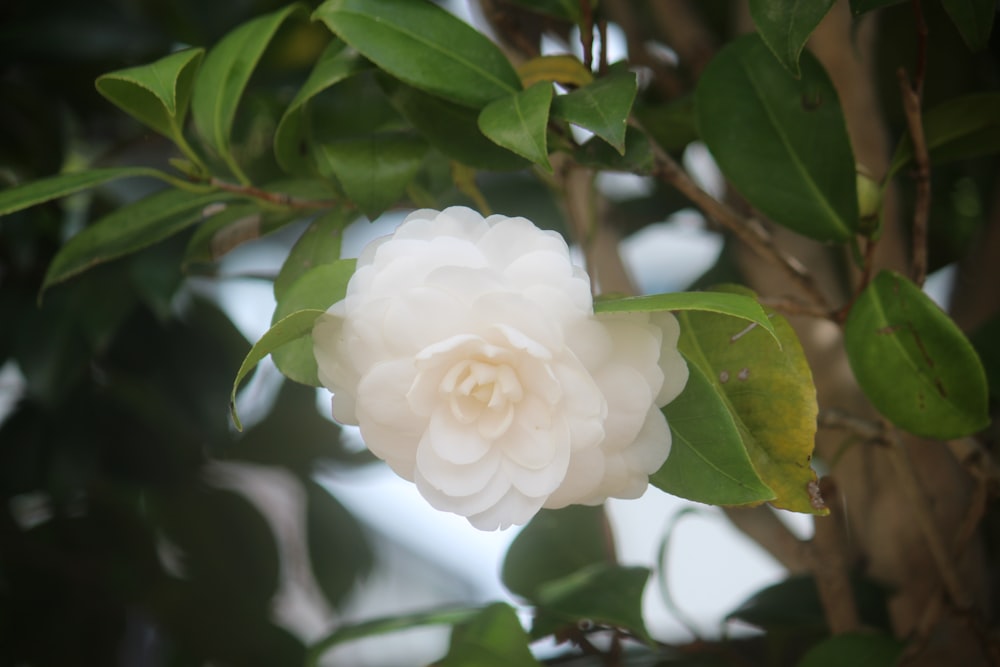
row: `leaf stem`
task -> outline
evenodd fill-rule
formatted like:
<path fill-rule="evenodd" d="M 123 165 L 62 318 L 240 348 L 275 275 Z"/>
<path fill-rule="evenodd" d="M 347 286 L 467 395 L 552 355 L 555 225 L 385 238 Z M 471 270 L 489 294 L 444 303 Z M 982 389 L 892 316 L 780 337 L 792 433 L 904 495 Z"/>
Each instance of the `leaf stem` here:
<path fill-rule="evenodd" d="M 309 200 L 297 198 L 287 194 L 267 191 L 248 184 L 244 185 L 232 184 L 212 176 L 207 182 L 212 186 L 225 191 L 255 198 L 274 205 L 285 208 L 308 210 L 324 209 L 334 206 L 339 202 L 331 200 Z"/>

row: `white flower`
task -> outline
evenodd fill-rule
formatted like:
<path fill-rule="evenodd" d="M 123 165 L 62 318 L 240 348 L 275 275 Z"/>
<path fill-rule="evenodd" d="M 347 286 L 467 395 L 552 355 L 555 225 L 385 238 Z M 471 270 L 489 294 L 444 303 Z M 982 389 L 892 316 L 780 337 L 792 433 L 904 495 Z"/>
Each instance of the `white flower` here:
<path fill-rule="evenodd" d="M 677 349 L 678 323 L 670 313 L 636 313 L 594 316 L 588 277 L 571 262 L 564 239 L 555 232 L 541 230 L 527 219 L 495 215 L 485 219 L 471 209 L 456 207 L 443 211 L 419 210 L 409 215 L 394 234 L 375 240 L 363 250 L 345 296 L 318 321 L 312 334 L 320 381 L 333 392 L 333 414 L 342 423 L 358 425 L 366 445 L 404 478 L 415 482 L 421 494 L 436 508 L 462 515 L 479 529 L 490 530 L 525 523 L 542 507 L 557 508 L 576 503 L 599 504 L 609 497 L 638 498 L 669 454 L 671 435 L 660 408 L 681 393 L 689 372 Z"/>

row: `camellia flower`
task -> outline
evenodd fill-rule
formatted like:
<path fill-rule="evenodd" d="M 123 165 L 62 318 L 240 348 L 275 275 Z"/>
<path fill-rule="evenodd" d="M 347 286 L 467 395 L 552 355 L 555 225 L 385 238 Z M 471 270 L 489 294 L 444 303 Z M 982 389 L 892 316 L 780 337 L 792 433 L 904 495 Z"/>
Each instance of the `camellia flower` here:
<path fill-rule="evenodd" d="M 669 312 L 594 314 L 588 275 L 571 263 L 567 245 L 558 233 L 541 230 L 525 218 L 495 215 L 485 219 L 469 208 L 453 207 L 440 212 L 426 209 L 411 213 L 392 235 L 374 240 L 361 254 L 344 299 L 331 307 L 313 328 L 314 350 L 321 382 L 333 392 L 333 415 L 341 423 L 358 425 L 367 447 L 417 488 L 433 507 L 465 516 L 476 528 L 491 530 L 526 523 L 541 507 L 557 508 L 572 504 L 598 504 L 610 497 L 637 498 L 670 453 L 671 435 L 660 408 L 681 393 L 689 372 L 676 347 L 680 328 Z"/>

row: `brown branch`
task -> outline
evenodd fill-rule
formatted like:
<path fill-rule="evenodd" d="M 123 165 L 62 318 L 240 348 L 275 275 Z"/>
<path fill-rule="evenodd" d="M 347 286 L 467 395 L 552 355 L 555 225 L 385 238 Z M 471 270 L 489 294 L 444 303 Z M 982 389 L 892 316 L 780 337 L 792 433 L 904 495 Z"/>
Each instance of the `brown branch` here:
<path fill-rule="evenodd" d="M 830 319 L 831 313 L 827 310 L 823 309 L 792 299 L 765 297 L 760 297 L 759 301 L 762 305 L 786 315 L 811 317 L 823 319 Z"/>
<path fill-rule="evenodd" d="M 829 312 L 830 306 L 814 279 L 799 260 L 784 253 L 776 247 L 770 235 L 756 219 L 746 218 L 699 187 L 670 155 L 654 142 L 650 142 L 654 153 L 654 164 L 653 175 L 682 193 L 705 214 L 733 233 L 762 258 L 773 263 L 784 271 L 810 298 L 815 306 Z M 642 130 L 641 124 L 633 118 L 630 123 Z"/>
<path fill-rule="evenodd" d="M 310 210 L 329 208 L 340 203 L 330 200 L 307 200 L 294 197 L 284 193 L 269 192 L 253 186 L 233 184 L 213 177 L 208 180 L 209 184 L 221 190 L 262 200 L 268 203 L 288 208 Z"/>
<path fill-rule="evenodd" d="M 885 430 L 891 444 L 890 457 L 898 475 L 903 493 L 906 495 L 933 560 L 950 599 L 958 609 L 965 610 L 971 607 L 972 598 L 962 583 L 953 561 L 951 552 L 934 519 L 926 496 L 921 487 L 907 450 L 897 431 L 887 425 Z"/>
<path fill-rule="evenodd" d="M 804 545 L 775 514 L 770 507 L 762 505 L 755 507 L 722 507 L 723 511 L 731 523 L 739 530 L 757 543 L 791 573 L 801 573 L 809 570 L 808 560 L 804 552 Z"/>
<path fill-rule="evenodd" d="M 926 277 L 927 269 L 927 230 L 929 218 L 931 194 L 930 183 L 930 162 L 922 124 L 921 97 L 922 80 L 918 78 L 911 84 L 904 69 L 900 68 L 897 72 L 902 97 L 902 101 L 912 145 L 915 165 L 912 173 L 916 186 L 912 235 L 912 279 L 918 286 L 922 286 Z"/>
<path fill-rule="evenodd" d="M 831 513 L 825 517 L 814 517 L 814 536 L 806 551 L 811 571 L 815 579 L 824 614 L 832 634 L 839 634 L 857 630 L 861 626 L 849 573 L 849 564 L 846 552 L 847 538 L 838 490 L 830 477 L 820 479 L 821 492 Z"/>
<path fill-rule="evenodd" d="M 583 53 L 583 64 L 588 70 L 592 70 L 593 60 L 594 28 L 594 18 L 590 0 L 579 0 L 579 5 L 581 10 L 582 20 L 580 27 L 580 37 Z"/>

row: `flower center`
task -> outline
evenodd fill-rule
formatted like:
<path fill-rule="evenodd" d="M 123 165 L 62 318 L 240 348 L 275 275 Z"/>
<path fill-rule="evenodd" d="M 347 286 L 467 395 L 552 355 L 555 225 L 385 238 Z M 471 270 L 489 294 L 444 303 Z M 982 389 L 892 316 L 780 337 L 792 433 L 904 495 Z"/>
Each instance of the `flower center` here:
<path fill-rule="evenodd" d="M 449 397 L 450 411 L 456 420 L 464 424 L 476 423 L 478 429 L 483 438 L 494 439 L 505 433 L 513 421 L 515 407 L 525 393 L 515 371 L 508 364 L 494 363 L 477 360 L 461 360 L 450 368 L 441 381 L 439 391 Z"/>

